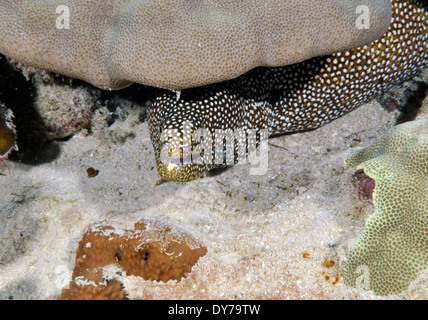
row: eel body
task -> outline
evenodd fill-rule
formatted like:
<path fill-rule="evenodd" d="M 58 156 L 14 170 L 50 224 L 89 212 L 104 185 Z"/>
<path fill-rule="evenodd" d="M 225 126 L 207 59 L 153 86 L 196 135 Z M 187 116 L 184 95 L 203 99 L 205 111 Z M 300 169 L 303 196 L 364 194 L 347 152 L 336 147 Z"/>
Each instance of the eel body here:
<path fill-rule="evenodd" d="M 149 125 L 156 158 L 157 169 L 161 177 L 167 180 L 184 182 L 199 178 L 203 173 L 211 169 L 236 163 L 241 157 L 246 155 L 259 144 L 263 136 L 311 130 L 324 125 L 382 94 L 395 85 L 415 76 L 423 68 L 428 66 L 428 0 L 393 0 L 393 18 L 388 32 L 382 37 L 369 45 L 345 52 L 341 52 L 328 56 L 318 57 L 293 65 L 274 68 L 257 68 L 235 79 L 207 86 L 183 90 L 179 93 L 163 90 L 158 92 L 149 110 Z"/>

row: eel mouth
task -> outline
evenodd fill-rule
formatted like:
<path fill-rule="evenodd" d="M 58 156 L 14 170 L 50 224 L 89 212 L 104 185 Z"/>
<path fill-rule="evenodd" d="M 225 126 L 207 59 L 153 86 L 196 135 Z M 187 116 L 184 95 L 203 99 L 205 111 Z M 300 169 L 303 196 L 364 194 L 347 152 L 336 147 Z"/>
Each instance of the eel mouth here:
<path fill-rule="evenodd" d="M 156 157 L 156 164 L 159 175 L 165 180 L 179 182 L 189 182 L 198 179 L 206 170 L 202 160 L 203 160 L 203 155 L 196 153 L 192 153 L 190 147 L 186 145 L 181 145 L 177 147 L 172 147 L 166 142 L 161 148 L 159 153 Z"/>
<path fill-rule="evenodd" d="M 169 164 L 162 163 L 157 161 L 157 169 L 159 174 L 164 180 L 176 182 L 189 182 L 197 179 L 201 177 L 201 176 L 205 171 L 203 165 L 191 164 L 179 167 Z"/>

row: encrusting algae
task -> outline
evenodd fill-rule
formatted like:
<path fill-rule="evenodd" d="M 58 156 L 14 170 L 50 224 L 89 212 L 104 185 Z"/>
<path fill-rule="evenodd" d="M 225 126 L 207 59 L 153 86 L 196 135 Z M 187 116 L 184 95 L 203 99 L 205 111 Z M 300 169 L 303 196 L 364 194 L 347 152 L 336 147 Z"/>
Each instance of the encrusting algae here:
<path fill-rule="evenodd" d="M 62 299 L 124 299 L 126 294 L 120 281 L 106 278 L 103 274 L 103 267 L 113 264 L 121 268 L 122 272 L 126 274 L 140 277 L 146 280 L 166 282 L 170 280 L 180 281 L 192 268 L 199 258 L 206 254 L 207 249 L 203 246 L 187 232 L 183 230 L 159 220 L 145 218 L 137 222 L 131 230 L 109 225 L 98 224 L 91 226 L 81 239 L 76 254 L 76 261 L 69 289 L 63 289 Z"/>

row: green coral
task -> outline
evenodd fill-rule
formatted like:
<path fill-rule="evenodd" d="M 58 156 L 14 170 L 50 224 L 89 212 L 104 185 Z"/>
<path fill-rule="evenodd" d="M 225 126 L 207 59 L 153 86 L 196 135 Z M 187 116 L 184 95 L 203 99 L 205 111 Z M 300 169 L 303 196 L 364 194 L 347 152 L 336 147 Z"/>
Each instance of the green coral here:
<path fill-rule="evenodd" d="M 344 282 L 350 286 L 362 286 L 373 291 L 379 295 L 386 295 L 400 292 L 406 289 L 428 266 L 428 119 L 405 123 L 394 128 L 368 148 L 360 150 L 351 154 L 346 161 L 347 168 L 356 167 L 375 180 L 375 187 L 373 195 L 374 212 L 367 220 L 365 229 L 355 247 L 350 251 L 344 270 Z"/>

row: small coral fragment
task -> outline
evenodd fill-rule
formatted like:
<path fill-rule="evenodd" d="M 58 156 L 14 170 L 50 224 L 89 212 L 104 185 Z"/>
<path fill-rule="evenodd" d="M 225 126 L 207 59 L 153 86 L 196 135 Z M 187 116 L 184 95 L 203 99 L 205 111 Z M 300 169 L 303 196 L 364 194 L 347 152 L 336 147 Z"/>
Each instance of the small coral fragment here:
<path fill-rule="evenodd" d="M 372 290 L 375 294 L 386 295 L 400 292 L 406 289 L 428 266 L 428 119 L 408 122 L 393 129 L 368 148 L 357 151 L 350 155 L 346 161 L 347 168 L 356 167 L 375 181 L 375 187 L 373 193 L 374 212 L 367 220 L 365 229 L 358 242 L 348 255 L 343 275 L 345 284 Z"/>
<path fill-rule="evenodd" d="M 328 268 L 332 268 L 335 264 L 335 262 L 330 260 L 326 259 L 323 264 L 323 267 Z"/>
<path fill-rule="evenodd" d="M 17 149 L 16 140 L 16 133 L 15 128 L 12 122 L 13 115 L 11 111 L 5 108 L 4 105 L 0 104 L 0 164 L 7 158 L 9 154 L 12 150 Z"/>
<path fill-rule="evenodd" d="M 337 277 L 336 275 L 334 282 L 333 280 L 332 285 L 335 285 L 339 283 L 341 279 L 341 277 L 339 274 Z"/>
<path fill-rule="evenodd" d="M 309 259 L 310 257 L 310 256 L 309 252 L 305 250 L 305 251 L 302 252 L 302 257 L 306 259 Z"/>
<path fill-rule="evenodd" d="M 181 280 L 191 269 L 198 259 L 206 254 L 207 250 L 188 233 L 158 220 L 144 219 L 136 223 L 133 230 L 107 225 L 93 225 L 84 235 L 77 250 L 75 268 L 72 275 L 73 279 L 69 289 L 63 290 L 62 299 L 116 299 L 125 297 L 122 286 L 115 280 L 105 278 L 102 272 L 103 267 L 114 264 L 121 268 L 128 275 L 139 276 L 146 280 L 152 280 L 166 282 L 170 280 Z"/>
<path fill-rule="evenodd" d="M 99 172 L 99 170 L 97 170 L 92 167 L 88 167 L 86 170 L 86 171 L 88 178 L 93 178 L 97 176 Z"/>

